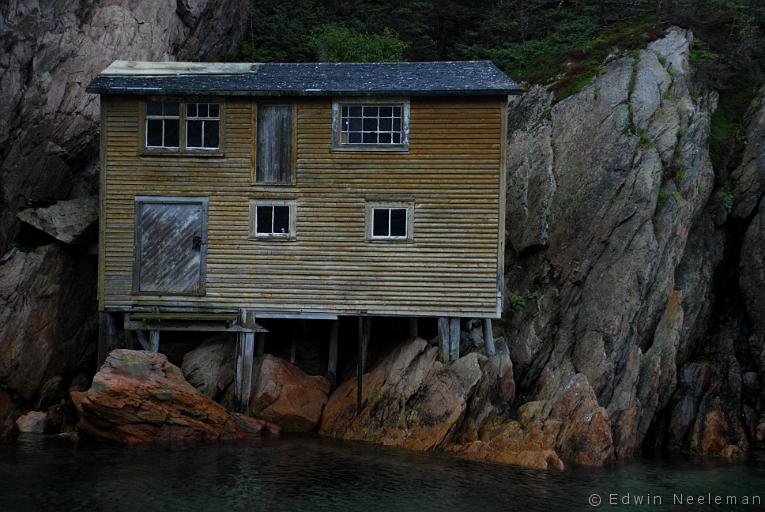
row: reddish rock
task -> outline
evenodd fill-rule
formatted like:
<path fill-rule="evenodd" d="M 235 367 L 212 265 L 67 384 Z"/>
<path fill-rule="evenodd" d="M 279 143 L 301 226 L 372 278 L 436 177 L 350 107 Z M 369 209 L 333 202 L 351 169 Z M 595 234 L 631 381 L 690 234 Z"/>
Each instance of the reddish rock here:
<path fill-rule="evenodd" d="M 330 391 L 330 384 L 326 378 L 318 376 L 309 376 L 296 366 L 282 359 L 267 354 L 257 360 L 253 373 L 253 384 L 250 405 L 251 414 L 276 424 L 283 430 L 289 432 L 307 432 L 313 430 L 318 423 Z"/>
<path fill-rule="evenodd" d="M 112 351 L 104 364 L 94 378 L 91 388 L 84 392 L 72 391 L 71 396 L 80 416 L 78 427 L 79 432 L 88 436 L 126 443 L 196 440 L 222 440 L 241 439 L 267 432 L 278 433 L 279 427 L 264 421 L 229 412 L 220 405 L 200 393 L 184 379 L 180 369 L 168 362 L 164 354 L 119 349 Z"/>

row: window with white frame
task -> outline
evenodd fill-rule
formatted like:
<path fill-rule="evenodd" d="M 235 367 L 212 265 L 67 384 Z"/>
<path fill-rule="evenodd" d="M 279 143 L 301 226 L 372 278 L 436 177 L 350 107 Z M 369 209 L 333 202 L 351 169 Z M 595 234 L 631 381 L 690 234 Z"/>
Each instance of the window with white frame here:
<path fill-rule="evenodd" d="M 334 106 L 335 114 L 335 147 L 350 149 L 386 149 L 399 150 L 408 146 L 408 129 L 409 107 L 408 102 L 374 102 L 366 103 L 336 102 Z"/>
<path fill-rule="evenodd" d="M 410 237 L 410 209 L 404 206 L 370 206 L 370 212 L 371 218 L 370 235 L 372 239 L 406 239 Z"/>
<path fill-rule="evenodd" d="M 162 102 L 150 101 L 146 103 L 146 133 L 145 144 L 147 148 L 170 148 L 175 149 L 179 148 L 180 130 L 180 110 L 178 102 Z"/>
<path fill-rule="evenodd" d="M 270 200 L 258 201 L 254 200 L 250 202 L 250 236 L 257 238 L 276 238 L 289 239 L 294 238 L 295 226 L 295 201 L 270 201 Z"/>
<path fill-rule="evenodd" d="M 186 149 L 213 150 L 219 149 L 220 115 L 219 103 L 186 103 Z"/>

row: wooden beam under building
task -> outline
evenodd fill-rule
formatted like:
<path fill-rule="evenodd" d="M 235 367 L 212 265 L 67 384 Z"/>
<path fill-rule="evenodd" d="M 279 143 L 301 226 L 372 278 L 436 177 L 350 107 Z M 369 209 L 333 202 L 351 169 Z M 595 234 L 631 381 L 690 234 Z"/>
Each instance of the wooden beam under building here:
<path fill-rule="evenodd" d="M 336 386 L 337 382 L 338 347 L 339 331 L 339 320 L 332 320 L 331 323 L 330 329 L 329 352 L 328 357 L 327 378 L 330 384 L 330 388 L 334 390 Z"/>
<path fill-rule="evenodd" d="M 102 366 L 109 353 L 118 346 L 118 337 L 117 323 L 113 313 L 102 311 L 99 314 L 99 334 L 97 358 L 98 369 Z"/>
<path fill-rule="evenodd" d="M 460 318 L 454 317 L 450 318 L 449 337 L 449 357 L 451 361 L 455 361 L 459 359 L 460 353 Z"/>
<path fill-rule="evenodd" d="M 484 345 L 485 351 L 488 356 L 493 356 L 496 354 L 496 350 L 493 336 L 491 319 L 487 318 L 483 318 L 483 329 Z"/>
<path fill-rule="evenodd" d="M 448 317 L 438 317 L 438 329 L 440 340 L 440 358 L 443 363 L 449 362 L 450 356 L 450 322 Z"/>
<path fill-rule="evenodd" d="M 254 353 L 255 333 L 237 333 L 236 367 L 235 368 L 235 398 L 237 409 L 241 412 L 248 413 L 249 403 L 252 385 L 252 376 Z"/>
<path fill-rule="evenodd" d="M 371 329 L 371 319 L 368 317 L 359 317 L 359 340 L 357 364 L 357 413 L 360 413 L 363 403 L 363 375 L 365 371 L 367 353 Z"/>

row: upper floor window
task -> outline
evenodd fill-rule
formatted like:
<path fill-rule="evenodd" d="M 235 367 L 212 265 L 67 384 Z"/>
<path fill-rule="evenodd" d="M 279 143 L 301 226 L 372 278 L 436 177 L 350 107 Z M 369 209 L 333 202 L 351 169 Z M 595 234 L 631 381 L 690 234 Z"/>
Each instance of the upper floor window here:
<path fill-rule="evenodd" d="M 293 117 L 293 105 L 284 105 L 263 103 L 257 106 L 256 178 L 256 183 L 293 183 L 293 165 L 294 149 L 293 138 L 294 134 Z"/>
<path fill-rule="evenodd" d="M 147 148 L 179 148 L 180 121 L 180 111 L 178 102 L 146 102 L 146 141 L 145 143 Z"/>
<path fill-rule="evenodd" d="M 409 139 L 409 101 L 368 102 L 337 102 L 333 103 L 334 123 L 334 148 L 341 150 L 371 150 L 383 151 L 387 150 L 400 151 L 408 149 Z"/>
<path fill-rule="evenodd" d="M 201 149 L 205 150 L 214 149 L 219 149 L 219 132 L 220 122 L 219 105 L 216 103 L 188 103 L 186 106 L 186 143 L 188 149 Z"/>
<path fill-rule="evenodd" d="M 147 152 L 161 152 L 165 150 L 174 153 L 190 153 L 194 152 L 218 154 L 221 147 L 221 105 L 217 103 L 205 102 L 183 103 L 176 101 L 146 101 L 145 106 L 145 132 L 144 147 Z"/>

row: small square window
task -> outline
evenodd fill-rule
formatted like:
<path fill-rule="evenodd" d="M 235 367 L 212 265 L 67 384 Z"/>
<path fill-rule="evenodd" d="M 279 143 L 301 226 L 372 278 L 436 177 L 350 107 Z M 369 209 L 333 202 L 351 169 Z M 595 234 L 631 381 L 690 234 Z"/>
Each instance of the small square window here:
<path fill-rule="evenodd" d="M 148 148 L 166 148 L 175 149 L 179 148 L 179 128 L 180 124 L 179 107 L 179 102 L 147 102 L 146 107 L 145 146 Z"/>
<path fill-rule="evenodd" d="M 289 239 L 294 238 L 294 223 L 295 205 L 294 201 L 256 201 L 254 200 L 250 202 L 250 236 L 257 238 L 266 238 Z"/>
<path fill-rule="evenodd" d="M 370 222 L 369 231 L 369 236 L 373 239 L 406 239 L 411 238 L 410 227 L 410 215 L 412 210 L 410 206 L 395 206 L 382 205 L 369 207 Z"/>

